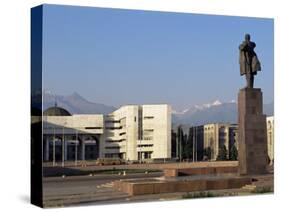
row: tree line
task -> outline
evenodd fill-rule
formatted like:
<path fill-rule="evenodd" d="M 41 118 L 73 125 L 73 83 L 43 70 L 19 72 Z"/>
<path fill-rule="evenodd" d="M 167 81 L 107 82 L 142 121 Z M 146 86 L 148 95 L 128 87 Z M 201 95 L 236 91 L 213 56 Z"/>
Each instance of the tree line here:
<path fill-rule="evenodd" d="M 172 130 L 172 158 L 176 158 L 180 161 L 196 161 L 207 160 L 205 161 L 211 160 L 213 154 L 214 154 L 212 149 L 210 146 L 206 148 L 203 148 L 202 139 L 198 142 L 200 143 L 194 141 L 194 132 L 192 132 L 193 128 L 190 128 L 189 131 L 188 135 L 184 132 L 181 126 L 178 126 L 176 129 Z M 224 145 L 219 148 L 218 156 L 217 154 L 216 160 L 220 161 L 227 160 L 231 160 L 233 161 L 238 159 L 238 151 L 236 146 L 232 145 L 230 149 L 228 155 L 228 151 L 225 145 Z"/>

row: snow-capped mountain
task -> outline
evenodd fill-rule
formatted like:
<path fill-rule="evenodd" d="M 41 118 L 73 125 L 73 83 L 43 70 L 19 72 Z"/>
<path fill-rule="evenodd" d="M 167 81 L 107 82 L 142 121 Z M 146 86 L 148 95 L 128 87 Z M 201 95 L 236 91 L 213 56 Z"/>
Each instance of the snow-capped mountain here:
<path fill-rule="evenodd" d="M 215 100 L 214 102 L 202 104 L 203 105 L 195 105 L 189 108 L 187 108 L 179 112 L 180 111 L 177 111 L 173 110 L 172 113 L 175 114 L 184 114 L 195 109 L 202 110 L 207 109 L 205 108 L 209 108 L 213 106 L 218 106 L 226 103 L 222 103 L 220 100 Z M 236 103 L 236 101 L 234 100 L 232 100 L 228 102 L 227 103 Z"/>
<path fill-rule="evenodd" d="M 237 104 L 235 100 L 232 100 L 228 102 L 224 102 L 224 103 L 218 100 L 213 101 L 215 102 L 199 105 L 195 105 L 180 112 L 173 111 L 172 115 L 173 123 L 178 124 L 183 124 L 198 125 L 215 122 L 223 122 L 236 123 L 237 121 Z M 264 113 L 269 116 L 274 114 L 273 113 L 273 101 L 272 103 L 264 105 Z"/>
<path fill-rule="evenodd" d="M 174 125 L 180 124 L 189 125 L 198 125 L 215 122 L 222 122 L 237 123 L 237 104 L 235 100 L 232 100 L 228 102 L 221 102 L 220 100 L 216 100 L 212 102 L 200 105 L 195 105 L 186 109 L 182 111 L 172 111 L 172 121 Z M 54 94 L 48 91 L 43 91 L 43 108 L 44 110 L 55 105 L 55 101 L 58 106 L 64 108 L 73 114 L 108 114 L 112 112 L 117 109 L 115 107 L 106 105 L 99 103 L 90 102 L 76 92 L 72 94 L 67 96 L 59 95 Z M 273 107 L 274 105 L 273 102 L 269 104 L 264 104 L 264 114 L 269 116 L 273 115 Z M 39 94 L 33 97 L 33 107 L 40 108 L 38 105 L 41 104 L 41 95 Z"/>

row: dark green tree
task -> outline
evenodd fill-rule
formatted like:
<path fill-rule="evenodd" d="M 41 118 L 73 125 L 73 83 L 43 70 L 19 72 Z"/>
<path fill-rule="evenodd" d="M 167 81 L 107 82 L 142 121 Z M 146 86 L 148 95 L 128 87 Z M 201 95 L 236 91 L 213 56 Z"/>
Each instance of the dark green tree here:
<path fill-rule="evenodd" d="M 211 147 L 208 147 L 204 149 L 204 158 L 206 158 L 208 160 L 212 159 L 211 158 Z"/>
<path fill-rule="evenodd" d="M 217 160 L 222 161 L 227 160 L 227 150 L 225 145 L 223 145 L 223 146 L 219 148 L 219 153 L 217 157 Z"/>
<path fill-rule="evenodd" d="M 190 151 L 192 151 L 192 147 L 188 141 L 188 136 L 183 130 L 181 125 L 179 125 L 179 126 L 174 129 L 176 130 L 172 130 L 172 135 L 171 133 L 172 139 L 172 157 L 175 158 L 183 160 L 183 159 L 185 160 L 189 158 L 190 157 L 192 158 L 192 155 L 190 156 Z"/>
<path fill-rule="evenodd" d="M 191 131 L 192 133 L 192 128 L 190 128 L 189 131 L 188 135 L 185 135 L 184 139 L 185 143 L 184 141 L 184 148 L 183 146 L 184 152 L 183 150 L 184 154 L 184 158 L 187 160 L 192 160 L 193 156 L 193 139 L 192 135 Z"/>
<path fill-rule="evenodd" d="M 238 151 L 235 145 L 233 145 L 230 150 L 229 160 L 237 160 L 238 158 Z"/>
<path fill-rule="evenodd" d="M 193 146 L 191 142 L 188 142 L 184 145 L 183 150 L 183 158 L 186 159 L 192 159 L 193 155 Z"/>
<path fill-rule="evenodd" d="M 190 149 L 191 148 L 188 142 L 188 137 L 186 133 L 184 131 L 181 125 L 178 128 L 177 136 L 178 142 L 179 159 L 184 160 L 182 159 L 186 160 L 187 159 L 189 155 Z"/>

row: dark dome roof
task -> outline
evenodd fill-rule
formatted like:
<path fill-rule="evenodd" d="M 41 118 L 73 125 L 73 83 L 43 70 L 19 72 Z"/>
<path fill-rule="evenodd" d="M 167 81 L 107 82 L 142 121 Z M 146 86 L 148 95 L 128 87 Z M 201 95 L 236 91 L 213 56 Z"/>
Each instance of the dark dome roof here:
<path fill-rule="evenodd" d="M 63 108 L 55 106 L 56 107 L 51 107 L 45 110 L 43 113 L 44 116 L 71 116 L 71 115 L 68 111 Z"/>

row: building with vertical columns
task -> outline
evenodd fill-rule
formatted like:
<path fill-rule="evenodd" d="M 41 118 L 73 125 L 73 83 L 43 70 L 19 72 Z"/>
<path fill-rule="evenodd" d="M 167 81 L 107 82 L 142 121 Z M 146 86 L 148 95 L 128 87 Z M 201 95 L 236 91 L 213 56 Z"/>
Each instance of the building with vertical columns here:
<path fill-rule="evenodd" d="M 44 161 L 51 161 L 56 162 L 56 161 L 79 160 L 90 160 L 99 157 L 99 145 L 103 132 L 103 121 L 104 123 L 103 115 L 71 115 L 69 112 L 62 108 L 56 106 L 48 109 L 43 113 L 43 149 Z"/>
<path fill-rule="evenodd" d="M 129 105 L 123 106 L 119 109 L 108 115 L 94 114 L 71 114 L 64 109 L 56 106 L 45 110 L 43 114 L 43 151 L 44 161 L 51 161 L 55 164 L 57 162 L 84 160 L 95 160 L 98 158 L 119 158 L 127 160 L 157 159 L 160 158 L 171 158 L 171 106 L 163 104 L 156 105 Z"/>
<path fill-rule="evenodd" d="M 233 145 L 237 147 L 237 143 L 238 139 L 237 134 L 237 124 L 221 123 L 212 123 L 199 126 L 195 126 L 190 128 L 190 132 L 191 142 L 193 142 L 195 147 L 194 150 L 195 160 L 203 160 L 207 150 L 210 158 L 210 160 L 216 160 L 219 154 L 219 149 L 225 146 L 227 151 L 227 157 L 229 157 L 230 151 Z"/>
<path fill-rule="evenodd" d="M 206 148 L 210 147 L 211 149 L 211 160 L 216 160 L 217 157 L 219 153 L 219 149 L 224 146 L 225 146 L 228 151 L 229 149 L 230 151 L 229 144 L 229 129 L 230 125 L 229 124 L 221 123 L 214 123 L 210 124 L 204 125 L 204 148 Z M 229 150 L 228 152 L 227 157 L 229 156 Z"/>
<path fill-rule="evenodd" d="M 238 129 L 237 124 L 219 123 L 212 123 L 204 125 L 191 127 L 190 130 L 191 141 L 189 142 L 194 142 L 195 149 L 194 147 L 195 160 L 202 160 L 203 158 L 201 155 L 202 151 L 206 150 L 208 147 L 210 150 L 210 160 L 216 160 L 219 152 L 219 148 L 225 145 L 229 157 L 231 149 L 234 145 L 238 151 Z M 267 128 L 267 136 L 268 156 L 271 163 L 274 161 L 274 115 L 266 118 Z"/>
<path fill-rule="evenodd" d="M 271 164 L 274 160 L 274 116 L 270 116 L 266 118 L 267 126 L 267 136 L 268 154 Z"/>

